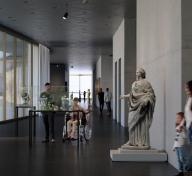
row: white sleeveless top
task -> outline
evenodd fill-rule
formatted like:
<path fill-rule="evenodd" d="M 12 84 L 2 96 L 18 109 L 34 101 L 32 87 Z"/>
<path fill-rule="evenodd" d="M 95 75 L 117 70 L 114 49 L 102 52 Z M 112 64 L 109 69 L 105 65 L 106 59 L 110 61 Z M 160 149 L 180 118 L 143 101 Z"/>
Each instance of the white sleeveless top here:
<path fill-rule="evenodd" d="M 192 97 L 189 97 L 185 106 L 185 114 L 186 124 L 187 128 L 189 128 L 191 123 L 192 123 L 192 109 L 191 111 L 192 103 Z"/>

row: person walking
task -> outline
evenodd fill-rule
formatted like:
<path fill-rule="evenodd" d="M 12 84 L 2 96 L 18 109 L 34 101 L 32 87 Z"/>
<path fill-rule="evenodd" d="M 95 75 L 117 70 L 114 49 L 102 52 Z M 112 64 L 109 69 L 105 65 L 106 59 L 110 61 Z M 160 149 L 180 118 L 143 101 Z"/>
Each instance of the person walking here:
<path fill-rule="evenodd" d="M 84 103 L 86 99 L 86 91 L 84 91 L 83 93 L 84 99 Z"/>
<path fill-rule="evenodd" d="M 88 101 L 88 105 L 90 105 L 91 98 L 91 94 L 90 89 L 88 89 L 87 94 Z"/>
<path fill-rule="evenodd" d="M 105 102 L 107 107 L 108 115 L 112 114 L 111 113 L 111 103 L 112 95 L 110 91 L 109 92 L 109 88 L 106 88 L 105 98 Z"/>
<path fill-rule="evenodd" d="M 81 91 L 79 89 L 79 102 L 81 102 Z"/>
<path fill-rule="evenodd" d="M 100 91 L 98 93 L 98 97 L 100 109 L 100 113 L 104 112 L 103 111 L 104 103 L 104 91 L 103 93 L 102 88 L 100 88 Z"/>

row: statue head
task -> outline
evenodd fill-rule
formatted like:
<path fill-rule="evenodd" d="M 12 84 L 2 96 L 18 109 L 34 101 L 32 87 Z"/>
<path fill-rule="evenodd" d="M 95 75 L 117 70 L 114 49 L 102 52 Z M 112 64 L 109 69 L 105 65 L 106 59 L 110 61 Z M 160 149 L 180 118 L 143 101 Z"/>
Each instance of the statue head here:
<path fill-rule="evenodd" d="M 141 79 L 145 79 L 146 77 L 146 73 L 144 69 L 142 68 L 138 68 L 136 72 L 136 78 L 137 80 Z"/>

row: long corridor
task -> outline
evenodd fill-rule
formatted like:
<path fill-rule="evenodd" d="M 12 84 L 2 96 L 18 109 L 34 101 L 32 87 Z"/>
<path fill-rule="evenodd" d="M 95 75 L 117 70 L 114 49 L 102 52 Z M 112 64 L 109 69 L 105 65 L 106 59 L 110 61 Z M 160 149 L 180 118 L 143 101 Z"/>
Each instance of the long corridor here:
<path fill-rule="evenodd" d="M 104 112 L 102 117 L 96 110 L 92 114 L 93 135 L 89 143 L 81 143 L 78 151 L 76 142 L 68 142 L 62 143 L 60 132 L 58 130 L 56 141 L 55 143 L 43 144 L 41 142 L 41 138 L 37 137 L 33 145 L 32 149 L 29 149 L 27 137 L 13 138 L 0 138 L 0 168 L 2 176 L 11 176 L 15 175 L 20 176 L 39 176 L 43 175 L 48 176 L 119 176 L 117 175 L 126 176 L 171 176 L 176 174 L 177 172 L 172 166 L 167 163 L 146 163 L 124 162 L 112 162 L 109 155 L 110 149 L 115 149 L 127 141 L 127 133 L 125 129 L 120 126 L 108 116 L 106 116 Z M 63 121 L 61 117 L 58 116 L 56 126 L 62 126 Z M 38 129 L 38 136 L 42 136 L 43 131 Z"/>

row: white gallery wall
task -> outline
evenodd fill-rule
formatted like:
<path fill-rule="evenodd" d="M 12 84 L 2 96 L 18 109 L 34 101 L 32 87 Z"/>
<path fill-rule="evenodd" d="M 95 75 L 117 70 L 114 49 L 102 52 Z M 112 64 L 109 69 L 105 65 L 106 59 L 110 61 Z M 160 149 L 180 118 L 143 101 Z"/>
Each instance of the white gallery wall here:
<path fill-rule="evenodd" d="M 151 133 L 151 146 L 159 149 L 163 149 L 167 150 L 169 162 L 176 167 L 177 165 L 176 154 L 172 150 L 175 132 L 175 114 L 182 110 L 182 73 L 181 50 L 181 0 L 137 0 L 137 67 L 142 67 L 146 70 L 147 78 L 151 83 L 155 91 L 156 97 L 156 104 L 153 123 L 150 131 Z"/>
<path fill-rule="evenodd" d="M 46 47 L 40 44 L 39 45 L 39 70 L 40 70 L 39 74 L 39 78 L 40 92 L 44 90 L 44 85 L 45 83 L 50 81 L 50 50 Z"/>
<path fill-rule="evenodd" d="M 113 81 L 112 78 L 113 71 L 112 64 L 112 57 L 105 55 L 101 55 L 98 60 L 96 64 L 96 79 L 100 78 L 100 86 L 105 93 L 107 87 L 110 91 L 113 92 L 112 81 Z M 97 96 L 96 99 L 96 104 L 99 108 L 99 104 Z M 103 107 L 106 109 L 106 106 Z"/>
<path fill-rule="evenodd" d="M 128 108 L 127 101 L 123 99 L 124 100 L 119 100 L 120 95 L 128 94 L 131 88 L 131 85 L 135 79 L 136 65 L 136 20 L 134 19 L 125 19 L 127 18 L 123 19 L 119 27 L 113 36 L 113 101 L 113 118 L 123 126 L 127 126 L 128 112 Z"/>
<path fill-rule="evenodd" d="M 182 10 L 182 85 L 184 85 L 187 81 L 192 80 L 192 15 L 191 11 L 192 7 L 192 1 L 190 0 L 183 0 L 182 2 L 181 0 Z M 182 86 L 183 90 L 183 108 L 186 101 L 186 97 L 184 93 L 184 86 Z"/>
<path fill-rule="evenodd" d="M 123 19 L 119 27 L 115 33 L 113 37 L 113 100 L 114 98 L 113 105 L 113 119 L 120 123 L 121 119 L 123 121 L 122 125 L 125 126 L 126 126 L 126 119 L 125 106 L 125 102 L 123 99 L 122 102 L 121 108 L 123 113 L 122 112 L 121 117 L 119 117 L 119 113 L 120 109 L 119 108 L 119 104 L 118 97 L 120 96 L 118 92 L 119 92 L 118 86 L 117 85 L 119 84 L 119 80 L 115 77 L 118 77 L 118 75 L 116 75 L 118 71 L 118 64 L 119 66 L 118 60 L 121 59 L 121 63 L 123 64 L 124 63 L 125 55 L 125 20 Z M 124 75 L 125 77 L 124 71 L 124 67 L 122 67 L 121 72 L 122 84 L 121 94 L 123 94 L 125 93 L 124 88 Z"/>

